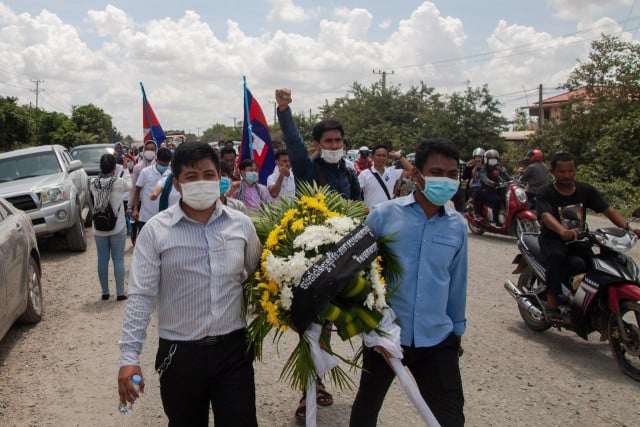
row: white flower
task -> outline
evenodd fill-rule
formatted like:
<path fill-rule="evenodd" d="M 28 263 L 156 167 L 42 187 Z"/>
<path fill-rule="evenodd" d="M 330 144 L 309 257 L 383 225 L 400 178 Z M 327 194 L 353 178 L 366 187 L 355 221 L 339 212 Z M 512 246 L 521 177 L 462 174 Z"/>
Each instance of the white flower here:
<path fill-rule="evenodd" d="M 305 256 L 304 251 L 300 251 L 295 253 L 292 257 L 289 257 L 289 261 L 287 265 L 293 286 L 297 286 L 298 285 L 303 275 L 309 268 L 313 264 Z"/>
<path fill-rule="evenodd" d="M 284 286 L 280 291 L 280 303 L 281 307 L 285 310 L 290 310 L 292 302 L 293 297 L 293 293 L 291 288 L 287 286 Z"/>
<path fill-rule="evenodd" d="M 367 297 L 363 304 L 364 305 L 371 310 L 373 308 L 375 300 L 375 297 L 372 291 L 367 296 Z"/>
<path fill-rule="evenodd" d="M 346 235 L 354 229 L 357 225 L 356 220 L 350 217 L 346 216 L 335 216 L 337 217 L 328 218 L 325 223 L 331 228 L 335 230 L 337 234 L 342 237 Z"/>
<path fill-rule="evenodd" d="M 293 248 L 301 248 L 306 251 L 317 250 L 318 247 L 328 244 L 337 243 L 341 237 L 336 235 L 335 231 L 325 226 L 308 225 L 300 235 L 296 237 L 293 243 Z"/>

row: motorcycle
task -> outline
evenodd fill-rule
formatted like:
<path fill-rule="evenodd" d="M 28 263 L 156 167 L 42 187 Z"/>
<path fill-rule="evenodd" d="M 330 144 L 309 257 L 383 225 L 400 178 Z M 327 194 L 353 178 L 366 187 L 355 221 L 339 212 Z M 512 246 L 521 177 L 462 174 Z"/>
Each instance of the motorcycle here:
<path fill-rule="evenodd" d="M 624 373 L 640 382 L 640 287 L 638 266 L 625 252 L 633 247 L 637 241 L 635 233 L 615 227 L 608 227 L 580 233 L 579 239 L 566 244 L 584 245 L 590 259 L 570 258 L 562 285 L 562 294 L 558 296 L 562 323 L 551 324 L 547 319 L 545 270 L 537 233 L 523 233 L 518 240 L 519 253 L 512 262 L 518 266 L 512 274 L 520 274 L 516 286 L 510 279 L 505 282 L 504 287 L 517 302 L 520 315 L 531 330 L 542 332 L 553 326 L 569 329 L 587 341 L 588 334 L 595 331 L 600 332 L 602 341 L 608 340 L 614 357 Z M 640 217 L 640 208 L 633 212 L 634 219 Z M 598 253 L 593 252 L 598 247 Z"/>
<path fill-rule="evenodd" d="M 536 233 L 539 231 L 539 225 L 536 214 L 529 209 L 527 196 L 525 191 L 515 179 L 502 183 L 499 188 L 503 193 L 503 204 L 504 208 L 501 212 L 498 225 L 495 221 L 491 207 L 488 204 L 484 203 L 481 209 L 482 217 L 478 219 L 475 215 L 473 198 L 469 198 L 463 215 L 467 221 L 468 226 L 472 233 L 480 235 L 486 232 L 513 236 L 518 238 L 523 232 Z"/>

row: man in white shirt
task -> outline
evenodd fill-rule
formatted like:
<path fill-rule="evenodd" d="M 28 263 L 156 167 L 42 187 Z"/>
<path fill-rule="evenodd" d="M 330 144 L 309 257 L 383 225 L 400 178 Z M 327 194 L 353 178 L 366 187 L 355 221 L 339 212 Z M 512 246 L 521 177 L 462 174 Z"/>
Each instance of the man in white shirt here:
<path fill-rule="evenodd" d="M 131 381 L 133 374 L 142 375 L 139 358 L 146 336 L 146 330 L 155 306 L 159 339 L 156 368 L 160 375 L 160 392 L 164 410 L 171 426 L 209 426 L 209 410 L 213 409 L 215 426 L 257 427 L 253 355 L 246 345 L 246 322 L 242 283 L 255 268 L 260 260 L 261 247 L 254 225 L 246 215 L 223 205 L 219 200 L 220 188 L 219 161 L 207 143 L 186 142 L 177 147 L 172 165 L 175 186 L 182 196 L 181 201 L 152 217 L 138 238 L 131 264 L 128 301 L 125 309 L 120 346 L 120 368 L 118 376 L 118 389 L 121 403 L 133 402 L 139 395 Z M 140 386 L 140 392 L 144 392 L 144 380 Z"/>
<path fill-rule="evenodd" d="M 373 167 L 365 169 L 357 176 L 363 193 L 364 204 L 370 209 L 382 202 L 393 198 L 393 192 L 396 181 L 401 178 L 409 175 L 413 167 L 409 161 L 399 152 L 394 151 L 389 153 L 388 147 L 382 143 L 373 148 Z M 392 166 L 384 167 L 390 157 L 393 159 L 399 160 L 404 169 L 398 169 Z"/>
<path fill-rule="evenodd" d="M 136 222 L 137 230 L 139 233 L 149 219 L 159 212 L 159 199 L 152 200 L 151 195 L 159 180 L 170 173 L 169 165 L 172 155 L 169 149 L 161 147 L 157 152 L 156 162 L 141 171 L 136 181 L 136 187 L 134 195 L 132 218 Z"/>
<path fill-rule="evenodd" d="M 294 176 L 291 170 L 288 154 L 286 150 L 280 150 L 275 154 L 276 166 L 277 166 L 267 180 L 267 187 L 271 196 L 274 201 L 283 197 L 294 198 L 296 189 Z"/>

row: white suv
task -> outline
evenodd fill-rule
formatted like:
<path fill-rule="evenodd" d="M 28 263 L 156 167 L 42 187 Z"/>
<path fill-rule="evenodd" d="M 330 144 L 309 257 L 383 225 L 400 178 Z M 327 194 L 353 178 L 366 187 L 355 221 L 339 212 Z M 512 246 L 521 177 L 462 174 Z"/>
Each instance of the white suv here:
<path fill-rule="evenodd" d="M 81 161 L 73 160 L 65 147 L 58 145 L 48 145 L 26 148 L 0 154 L 0 195 L 16 207 L 26 212 L 30 218 L 37 236 L 46 237 L 56 234 L 63 234 L 71 251 L 85 251 L 87 244 L 84 227 L 92 224 L 92 209 L 90 192 L 88 188 L 88 178 Z"/>

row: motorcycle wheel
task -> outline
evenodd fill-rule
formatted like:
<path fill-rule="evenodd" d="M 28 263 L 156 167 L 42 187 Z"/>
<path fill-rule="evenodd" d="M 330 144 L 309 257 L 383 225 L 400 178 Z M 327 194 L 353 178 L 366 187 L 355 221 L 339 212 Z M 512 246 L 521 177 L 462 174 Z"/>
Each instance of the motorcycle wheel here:
<path fill-rule="evenodd" d="M 527 219 L 517 219 L 516 228 L 516 235 L 517 239 L 520 239 L 521 234 L 525 232 L 530 233 L 538 233 L 540 228 L 538 221 Z"/>
<path fill-rule="evenodd" d="M 608 328 L 608 332 L 611 348 L 614 356 L 624 374 L 625 374 L 637 381 L 640 381 L 640 304 L 630 301 L 623 301 L 621 304 L 621 315 L 626 333 L 630 341 L 622 341 L 616 316 L 612 314 L 609 318 Z"/>
<path fill-rule="evenodd" d="M 550 328 L 551 324 L 547 322 L 544 316 L 540 317 L 535 316 L 528 310 L 522 307 L 518 303 L 518 309 L 521 316 L 529 328 L 538 332 L 543 332 Z M 518 279 L 517 288 L 524 293 L 530 293 L 536 286 L 537 278 L 529 266 L 523 268 Z M 531 301 L 537 308 L 542 309 L 535 301 Z"/>

